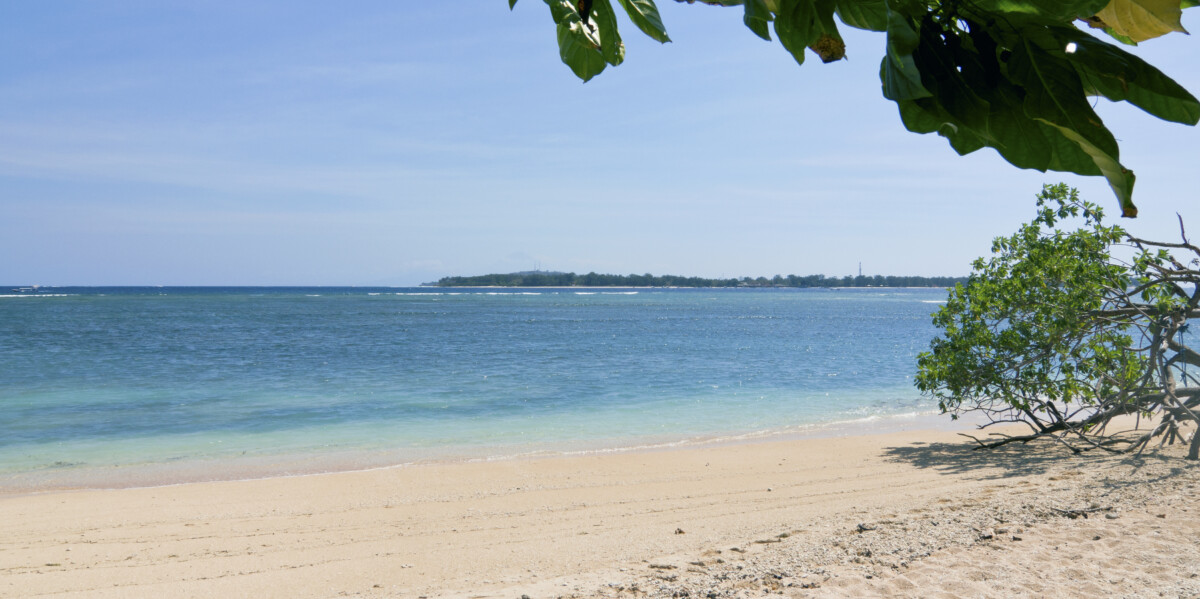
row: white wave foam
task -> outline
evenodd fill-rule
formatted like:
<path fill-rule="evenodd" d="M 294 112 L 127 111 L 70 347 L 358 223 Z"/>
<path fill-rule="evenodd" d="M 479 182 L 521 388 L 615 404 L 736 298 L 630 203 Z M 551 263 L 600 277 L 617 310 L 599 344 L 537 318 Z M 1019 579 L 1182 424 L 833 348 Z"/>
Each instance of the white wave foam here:
<path fill-rule="evenodd" d="M 594 295 L 597 293 L 595 292 L 575 292 L 576 295 Z"/>
<path fill-rule="evenodd" d="M 0 295 L 0 298 L 13 298 L 52 297 L 66 297 L 75 295 L 77 294 L 60 294 L 39 293 L 35 294 L 8 294 Z"/>
<path fill-rule="evenodd" d="M 942 304 L 948 303 L 947 302 L 947 300 L 921 300 L 921 303 Z"/>
<path fill-rule="evenodd" d="M 609 295 L 635 295 L 640 292 L 634 291 L 628 291 L 626 292 L 601 292 L 602 294 Z"/>

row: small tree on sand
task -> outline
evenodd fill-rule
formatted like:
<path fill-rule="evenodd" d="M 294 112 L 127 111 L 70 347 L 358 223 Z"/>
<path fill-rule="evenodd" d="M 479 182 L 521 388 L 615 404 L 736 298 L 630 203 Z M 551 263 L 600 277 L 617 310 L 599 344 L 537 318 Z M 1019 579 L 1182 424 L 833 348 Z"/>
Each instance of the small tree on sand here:
<path fill-rule="evenodd" d="M 1038 216 L 1012 236 L 995 240 L 991 260 L 977 259 L 967 285 L 957 285 L 933 320 L 942 332 L 919 358 L 918 388 L 937 399 L 944 414 L 981 413 L 987 420 L 980 429 L 1005 422 L 1028 425 L 1028 434 L 995 434 L 977 441 L 982 449 L 1048 437 L 1078 452 L 1095 448 L 1116 452 L 1141 451 L 1156 439 L 1160 445 L 1183 441 L 1200 421 L 1200 356 L 1191 346 L 1200 331 L 1189 332 L 1189 320 L 1200 316 L 1200 248 L 1189 242 L 1180 218 L 1180 243 L 1154 242 L 1133 237 L 1119 226 L 1104 225 L 1102 209 L 1079 198 L 1077 191 L 1062 184 L 1045 187 L 1038 197 Z M 1149 426 L 1133 430 L 1114 430 L 1113 419 L 1125 414 L 1149 419 Z M 1189 459 L 1200 458 L 1200 434 L 1192 434 Z M 1069 232 L 1060 226 L 1065 220 L 1082 221 L 1082 227 Z"/>

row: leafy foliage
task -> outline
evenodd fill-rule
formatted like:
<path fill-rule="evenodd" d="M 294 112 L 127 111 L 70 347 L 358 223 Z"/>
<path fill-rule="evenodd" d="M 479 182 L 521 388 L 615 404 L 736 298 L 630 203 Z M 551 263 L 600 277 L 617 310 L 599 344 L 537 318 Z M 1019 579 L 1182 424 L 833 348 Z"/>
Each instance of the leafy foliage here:
<path fill-rule="evenodd" d="M 933 316 L 942 333 L 919 358 L 918 388 L 938 399 L 941 410 L 956 416 L 965 412 L 982 412 L 995 422 L 1023 422 L 1032 428 L 1032 435 L 1008 438 L 988 445 L 1061 434 L 1087 446 L 1143 447 L 1156 434 L 1173 441 L 1185 423 L 1200 422 L 1194 410 L 1200 405 L 1200 377 L 1187 366 L 1200 367 L 1200 356 L 1183 342 L 1189 319 L 1200 317 L 1200 249 L 1187 242 L 1172 244 L 1135 239 L 1120 227 L 1103 224 L 1103 209 L 1079 199 L 1077 192 L 1061 184 L 1042 189 L 1037 217 L 1011 236 L 993 241 L 993 258 L 977 260 L 968 282 L 952 289 L 946 305 Z M 1123 414 L 1158 415 L 1160 422 L 1149 434 L 1130 439 L 1106 436 L 1103 431 L 1110 419 Z M 1130 261 L 1115 259 L 1113 249 L 1127 245 L 1134 253 Z M 1193 253 L 1190 268 L 1170 253 L 1171 248 Z M 1082 220 L 1084 226 L 1071 232 L 1059 228 L 1065 219 Z M 1200 435 L 1193 437 L 1192 457 L 1200 450 Z"/>
<path fill-rule="evenodd" d="M 705 4 L 743 7 L 743 22 L 756 36 L 769 41 L 773 34 L 800 65 L 810 50 L 826 63 L 843 59 L 847 50 L 837 24 L 887 34 L 887 49 L 880 68 L 883 96 L 897 103 L 904 126 L 912 132 L 941 134 L 960 155 L 990 147 L 1017 167 L 1105 176 L 1118 199 L 1124 216 L 1137 216 L 1132 197 L 1135 175 L 1120 162 L 1118 142 L 1093 109 L 1088 96 L 1103 96 L 1113 101 L 1127 101 L 1159 118 L 1192 126 L 1200 120 L 1200 101 L 1159 70 L 1120 48 L 1074 27 L 1077 19 L 1123 43 L 1136 43 L 1182 29 L 1181 9 L 1197 5 L 1196 0 L 698 0 Z M 615 12 L 609 0 L 545 0 L 556 24 L 561 58 L 584 82 L 624 60 L 624 53 Z M 670 41 L 654 0 L 618 0 L 631 22 L 655 41 Z"/>
<path fill-rule="evenodd" d="M 1105 25 L 1108 30 L 1115 34 L 1136 42 L 1144 41 L 1172 32 L 1186 32 L 1181 23 L 1182 6 L 1175 0 L 1114 0 L 1095 15 L 1096 19 Z"/>

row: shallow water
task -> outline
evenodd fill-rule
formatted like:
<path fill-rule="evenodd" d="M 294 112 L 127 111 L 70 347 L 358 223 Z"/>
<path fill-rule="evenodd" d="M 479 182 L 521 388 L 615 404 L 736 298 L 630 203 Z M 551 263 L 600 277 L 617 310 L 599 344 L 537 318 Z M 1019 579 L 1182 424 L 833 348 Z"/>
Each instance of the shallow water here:
<path fill-rule="evenodd" d="M 911 387 L 916 355 L 935 333 L 928 316 L 946 296 L 943 289 L 628 289 L 250 288 L 53 288 L 38 294 L 4 293 L 0 305 L 0 487 L 116 486 L 366 467 L 433 459 L 466 459 L 561 451 L 594 451 L 828 426 L 833 423 L 928 413 L 935 408 Z"/>

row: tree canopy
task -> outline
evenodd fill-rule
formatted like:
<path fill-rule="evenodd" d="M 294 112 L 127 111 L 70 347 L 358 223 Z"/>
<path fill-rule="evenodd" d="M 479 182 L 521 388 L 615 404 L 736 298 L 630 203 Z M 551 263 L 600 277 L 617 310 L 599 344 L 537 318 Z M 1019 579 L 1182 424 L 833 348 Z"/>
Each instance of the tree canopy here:
<path fill-rule="evenodd" d="M 1183 430 L 1200 424 L 1200 354 L 1187 342 L 1196 343 L 1188 322 L 1200 317 L 1200 248 L 1190 242 L 1181 221 L 1179 242 L 1156 242 L 1132 237 L 1123 228 L 1104 224 L 1101 208 L 1080 199 L 1076 191 L 1062 184 L 1045 187 L 1038 199 L 1038 215 L 1012 236 L 994 240 L 992 259 L 976 261 L 968 283 L 953 288 L 946 304 L 934 316 L 934 324 L 943 331 L 918 359 L 917 387 L 937 399 L 942 410 L 955 416 L 969 412 L 985 414 L 988 423 L 1024 423 L 1031 429 L 1028 435 L 1007 436 L 980 444 L 990 447 L 1051 436 L 1077 450 L 1097 447 L 1115 450 L 1141 449 L 1157 437 L 1168 443 L 1183 438 Z M 1154 416 L 1150 430 L 1130 435 L 1108 430 L 1109 423 L 1119 415 Z M 1189 457 L 1200 458 L 1200 434 L 1193 434 Z M 1081 221 L 1080 229 L 1064 230 L 1063 221 Z"/>
<path fill-rule="evenodd" d="M 1115 102 L 1125 101 L 1160 119 L 1190 125 L 1200 122 L 1200 101 L 1161 71 L 1134 55 L 1075 26 L 1076 22 L 1104 33 L 1120 44 L 1134 44 L 1173 32 L 1183 32 L 1181 10 L 1200 4 L 1200 0 L 697 0 L 703 4 L 742 7 L 745 27 L 768 42 L 773 34 L 800 65 L 810 50 L 826 64 L 844 58 L 846 47 L 837 25 L 884 33 L 888 44 L 879 69 L 883 96 L 897 104 L 903 125 L 911 132 L 941 134 L 961 156 L 990 146 L 1015 167 L 1105 177 L 1118 199 L 1124 216 L 1135 217 L 1138 211 L 1132 200 L 1135 174 L 1120 162 L 1118 142 L 1093 109 L 1088 97 L 1101 96 Z M 612 0 L 546 0 L 555 24 L 561 59 L 584 82 L 625 60 L 625 50 Z M 654 0 L 617 0 L 634 26 L 660 43 L 670 41 Z"/>

